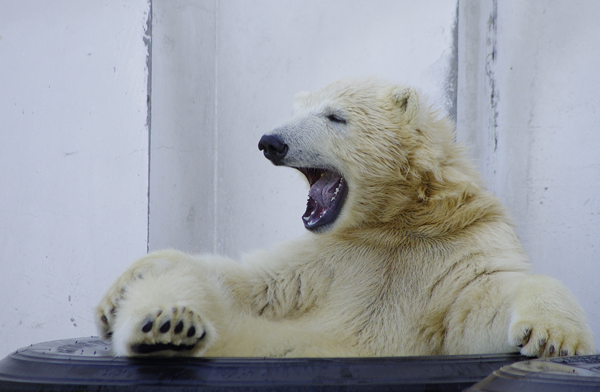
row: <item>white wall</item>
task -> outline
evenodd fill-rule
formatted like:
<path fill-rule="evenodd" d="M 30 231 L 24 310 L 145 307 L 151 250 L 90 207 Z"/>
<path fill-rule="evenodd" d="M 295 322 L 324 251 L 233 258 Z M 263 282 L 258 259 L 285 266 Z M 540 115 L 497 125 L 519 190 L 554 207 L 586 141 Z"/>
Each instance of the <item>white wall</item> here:
<path fill-rule="evenodd" d="M 215 0 L 205 1 L 153 0 L 152 53 L 152 91 L 149 249 L 154 250 L 164 248 L 176 248 L 190 252 L 204 252 L 213 251 L 215 218 L 215 188 L 216 146 L 215 141 L 217 129 L 215 120 L 216 100 L 215 39 L 216 17 Z"/>
<path fill-rule="evenodd" d="M 596 20 L 600 13 L 600 3 L 594 0 L 525 2 L 513 0 L 493 1 L 461 0 L 459 10 L 459 36 L 458 121 L 459 139 L 469 144 L 490 189 L 499 196 L 514 216 L 517 230 L 532 260 L 535 271 L 553 276 L 565 283 L 581 303 L 595 332 L 596 344 L 600 347 L 600 293 L 597 282 L 600 258 L 600 97 L 600 75 L 597 64 L 600 60 L 600 40 Z"/>
<path fill-rule="evenodd" d="M 6 1 L 0 3 L 0 177 L 0 358 L 17 348 L 41 341 L 97 334 L 92 322 L 92 309 L 109 283 L 130 261 L 147 251 L 147 197 L 148 167 L 146 46 L 143 40 L 149 8 L 148 0 L 113 2 L 95 0 L 43 1 Z"/>

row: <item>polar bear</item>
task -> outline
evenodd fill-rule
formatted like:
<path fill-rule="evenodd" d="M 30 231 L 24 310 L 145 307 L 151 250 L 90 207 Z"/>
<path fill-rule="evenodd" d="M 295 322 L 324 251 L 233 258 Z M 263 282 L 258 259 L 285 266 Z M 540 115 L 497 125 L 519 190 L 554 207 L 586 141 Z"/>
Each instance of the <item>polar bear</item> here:
<path fill-rule="evenodd" d="M 439 115 L 415 89 L 372 79 L 355 79 L 336 82 L 317 92 L 297 95 L 292 119 L 263 136 L 258 147 L 274 165 L 295 168 L 305 175 L 309 186 L 307 207 L 302 219 L 308 233 L 296 240 L 248 255 L 241 263 L 219 256 L 191 256 L 171 249 L 152 253 L 134 263 L 110 288 L 97 308 L 96 318 L 102 337 L 111 340 L 114 353 L 121 356 L 155 355 L 295 357 L 401 356 L 522 352 L 526 356 L 558 356 L 594 353 L 594 343 L 582 309 L 562 284 L 547 276 L 532 275 L 526 255 L 500 202 L 485 190 L 479 177 L 460 146 L 454 142 L 454 126 L 448 118 Z"/>

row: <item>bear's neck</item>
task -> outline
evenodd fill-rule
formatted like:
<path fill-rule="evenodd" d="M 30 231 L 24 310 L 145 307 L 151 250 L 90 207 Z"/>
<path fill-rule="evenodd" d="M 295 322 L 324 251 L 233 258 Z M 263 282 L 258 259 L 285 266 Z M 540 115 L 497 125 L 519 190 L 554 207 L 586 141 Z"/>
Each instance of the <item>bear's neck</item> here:
<path fill-rule="evenodd" d="M 506 211 L 497 198 L 485 190 L 478 184 L 471 182 L 463 184 L 438 184 L 433 178 L 428 184 L 435 192 L 418 190 L 405 183 L 400 182 L 394 186 L 390 185 L 386 188 L 374 193 L 382 195 L 378 198 L 372 198 L 366 203 L 356 206 L 356 216 L 362 216 L 356 222 L 336 232 L 346 236 L 360 237 L 363 242 L 377 243 L 381 246 L 406 246 L 408 242 L 424 239 L 440 239 L 457 235 L 471 227 L 494 222 L 509 222 Z"/>

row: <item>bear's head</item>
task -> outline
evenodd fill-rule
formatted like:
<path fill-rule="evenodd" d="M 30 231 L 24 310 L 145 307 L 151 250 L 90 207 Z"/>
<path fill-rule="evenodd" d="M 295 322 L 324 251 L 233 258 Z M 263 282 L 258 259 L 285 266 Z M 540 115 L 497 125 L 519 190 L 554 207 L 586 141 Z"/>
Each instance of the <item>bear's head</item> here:
<path fill-rule="evenodd" d="M 336 228 L 377 224 L 416 225 L 415 217 L 424 215 L 439 201 L 467 197 L 466 193 L 472 193 L 477 177 L 454 141 L 454 127 L 451 121 L 438 115 L 414 88 L 395 85 L 369 78 L 338 81 L 315 93 L 299 93 L 295 100 L 293 116 L 289 121 L 264 135 L 259 142 L 259 148 L 273 164 L 296 168 L 305 175 L 310 187 L 306 212 L 302 218 L 306 228 L 316 233 Z"/>

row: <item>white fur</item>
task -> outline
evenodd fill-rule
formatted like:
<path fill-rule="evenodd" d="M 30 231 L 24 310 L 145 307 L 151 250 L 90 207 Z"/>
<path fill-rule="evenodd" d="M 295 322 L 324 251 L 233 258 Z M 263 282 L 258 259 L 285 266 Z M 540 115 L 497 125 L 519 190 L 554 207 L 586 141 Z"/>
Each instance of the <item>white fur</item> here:
<path fill-rule="evenodd" d="M 321 233 L 309 233 L 295 241 L 249 255 L 242 263 L 215 256 L 196 257 L 169 250 L 153 253 L 135 262 L 112 286 L 97 308 L 97 323 L 105 339 L 111 335 L 116 355 L 136 355 L 132 348 L 141 344 L 189 344 L 194 349 L 184 352 L 162 351 L 166 355 L 247 356 L 380 356 L 466 354 L 520 351 L 528 356 L 549 356 L 594 353 L 594 344 L 582 310 L 565 287 L 551 277 L 530 275 L 528 260 L 503 208 L 494 196 L 485 191 L 475 170 L 454 141 L 452 123 L 434 112 L 416 90 L 370 79 L 339 81 L 314 94 L 302 93 L 296 99 L 293 119 L 270 133 L 283 139 L 290 148 L 284 162 L 286 166 L 330 168 L 343 175 L 349 190 L 339 218 Z M 328 121 L 330 113 L 344 117 L 346 123 Z M 173 329 L 180 321 L 186 326 L 182 333 Z M 152 320 L 152 329 L 145 333 L 143 329 Z M 165 333 L 158 330 L 164 325 L 171 326 Z M 193 326 L 191 338 L 184 334 Z"/>

